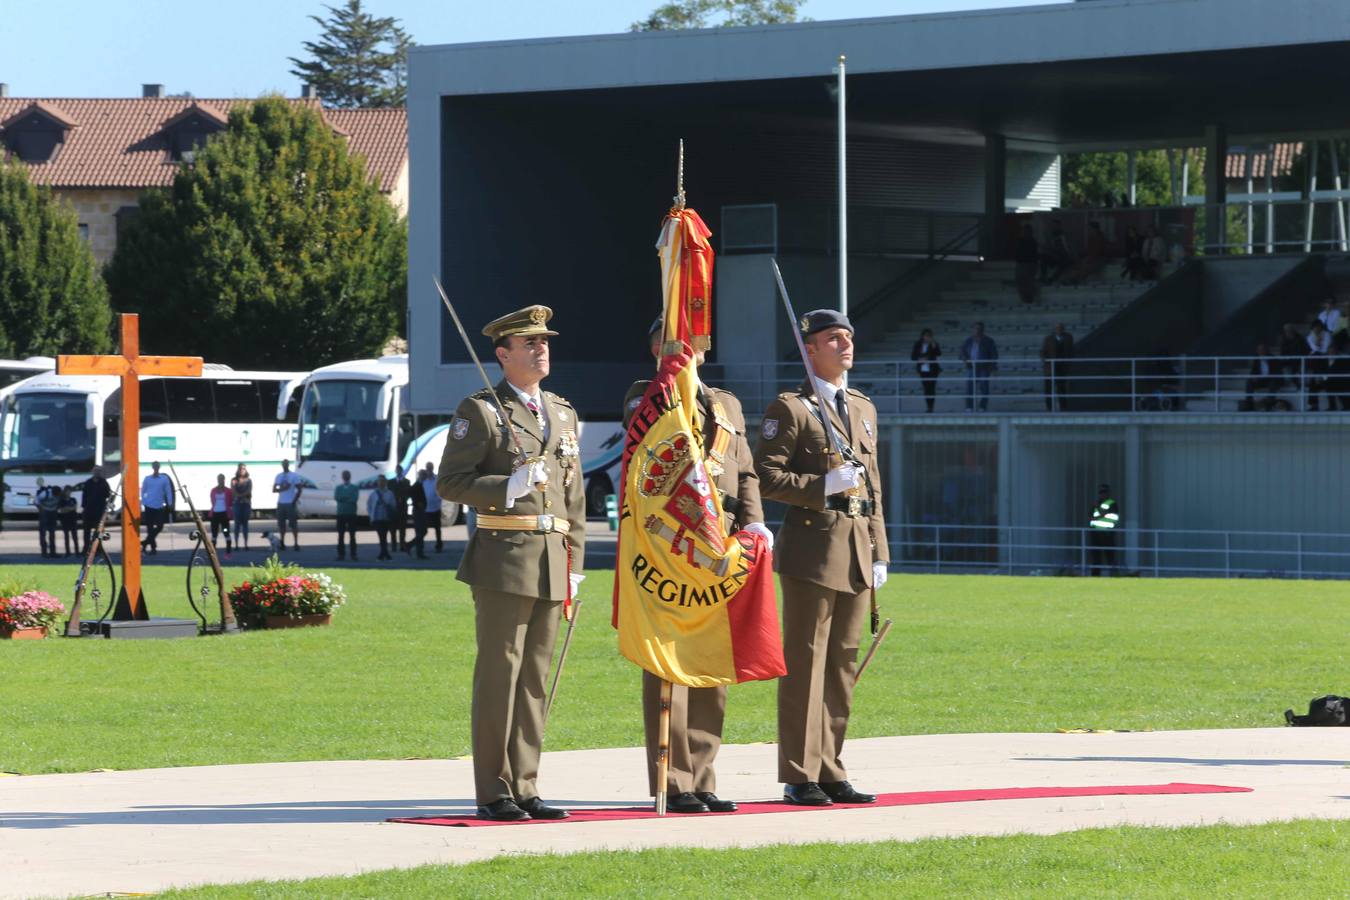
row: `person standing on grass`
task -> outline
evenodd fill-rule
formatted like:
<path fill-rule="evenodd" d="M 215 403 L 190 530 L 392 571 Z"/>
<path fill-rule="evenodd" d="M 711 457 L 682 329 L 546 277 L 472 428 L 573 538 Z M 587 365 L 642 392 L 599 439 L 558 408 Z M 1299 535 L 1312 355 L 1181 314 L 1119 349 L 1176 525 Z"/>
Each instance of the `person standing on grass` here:
<path fill-rule="evenodd" d="M 171 518 L 174 505 L 175 494 L 172 482 L 168 476 L 160 472 L 160 463 L 156 460 L 152 465 L 152 473 L 143 480 L 141 491 L 142 518 L 146 526 L 146 538 L 141 542 L 148 554 L 157 554 L 157 537 Z"/>
<path fill-rule="evenodd" d="M 412 537 L 409 543 L 409 552 L 415 551 L 418 559 L 428 559 L 424 547 L 425 536 L 427 529 L 427 514 L 426 493 L 423 487 L 423 473 L 418 471 L 416 483 L 409 483 L 408 493 L 412 512 Z"/>
<path fill-rule="evenodd" d="M 1111 495 L 1111 490 L 1108 484 L 1099 485 L 1097 501 L 1092 508 L 1088 531 L 1090 574 L 1097 577 L 1104 569 L 1107 576 L 1114 573 L 1116 546 L 1115 534 L 1120 522 L 1120 507 Z"/>
<path fill-rule="evenodd" d="M 436 488 L 443 499 L 476 507 L 478 523 L 465 551 L 456 579 L 471 586 L 475 606 L 477 647 L 471 713 L 472 757 L 479 818 L 497 821 L 567 818 L 567 811 L 545 804 L 538 793 L 537 779 L 545 716 L 546 679 L 565 602 L 575 597 L 585 559 L 585 500 L 580 462 L 577 412 L 566 400 L 540 388 L 550 371 L 550 309 L 534 304 L 490 322 L 482 331 L 491 339 L 504 377 L 491 392 L 485 389 L 464 399 L 457 407 L 439 468 Z"/>
<path fill-rule="evenodd" d="M 276 512 L 279 542 L 279 549 L 285 550 L 285 537 L 287 523 L 291 526 L 293 538 L 293 548 L 298 550 L 298 500 L 303 491 L 303 485 L 299 475 L 290 472 L 290 460 L 283 459 L 281 463 L 283 471 L 274 478 L 273 492 L 278 495 Z"/>
<path fill-rule="evenodd" d="M 106 509 L 111 497 L 111 488 L 104 475 L 101 467 L 95 466 L 89 479 L 80 484 L 83 541 L 80 553 L 87 552 L 94 533 L 101 525 Z"/>
<path fill-rule="evenodd" d="M 37 488 L 33 498 L 37 510 L 40 550 L 42 557 L 57 557 L 56 540 L 60 499 L 60 488 L 46 485 L 44 478 L 40 477 L 35 480 Z"/>
<path fill-rule="evenodd" d="M 219 473 L 216 485 L 209 494 L 211 537 L 212 544 L 218 546 L 219 535 L 223 531 L 226 542 L 226 553 L 231 555 L 233 546 L 231 541 L 230 526 L 230 517 L 233 504 L 233 495 L 231 489 L 226 486 L 224 473 Z"/>
<path fill-rule="evenodd" d="M 389 488 L 389 482 L 386 476 L 380 474 L 375 487 L 367 497 L 367 514 L 372 527 L 376 532 L 380 548 L 376 559 L 382 561 L 392 559 L 389 550 L 389 527 L 396 501 L 393 491 Z"/>
<path fill-rule="evenodd" d="M 436 490 L 435 483 L 436 477 L 433 463 L 428 461 L 419 478 L 419 488 L 423 491 L 426 498 L 426 512 L 428 527 L 435 531 L 435 540 L 434 551 L 440 553 L 443 549 L 443 541 L 441 516 L 442 512 L 442 501 Z"/>
<path fill-rule="evenodd" d="M 253 484 L 246 465 L 239 463 L 230 484 L 233 500 L 232 514 L 234 543 L 247 551 L 249 540 L 249 523 L 252 511 L 252 498 Z"/>
<path fill-rule="evenodd" d="M 64 551 L 67 556 L 72 555 L 79 552 L 81 545 L 78 532 L 78 524 L 79 506 L 72 492 L 72 486 L 66 485 L 61 489 L 60 504 L 58 510 L 58 519 L 63 533 Z"/>
<path fill-rule="evenodd" d="M 841 312 L 821 309 L 806 314 L 799 322 L 816 390 L 806 383 L 796 390 L 781 394 L 765 411 L 754 459 L 762 497 L 788 505 L 774 558 L 782 590 L 783 646 L 788 672 L 778 681 L 779 776 L 787 803 L 810 806 L 875 803 L 876 797 L 853 788 L 841 757 L 851 708 L 860 638 L 873 593 L 887 581 L 889 553 L 882 507 L 875 406 L 862 392 L 845 386 L 845 375 L 853 367 L 854 327 Z M 827 420 L 851 459 L 840 460 L 825 449 L 832 446 L 826 431 Z"/>
<path fill-rule="evenodd" d="M 344 534 L 349 542 L 351 560 L 357 560 L 356 532 L 357 528 L 357 511 L 359 496 L 359 488 L 351 482 L 351 472 L 344 469 L 341 473 L 342 483 L 335 488 L 334 495 L 336 508 L 337 546 L 337 558 L 340 562 L 345 559 Z"/>

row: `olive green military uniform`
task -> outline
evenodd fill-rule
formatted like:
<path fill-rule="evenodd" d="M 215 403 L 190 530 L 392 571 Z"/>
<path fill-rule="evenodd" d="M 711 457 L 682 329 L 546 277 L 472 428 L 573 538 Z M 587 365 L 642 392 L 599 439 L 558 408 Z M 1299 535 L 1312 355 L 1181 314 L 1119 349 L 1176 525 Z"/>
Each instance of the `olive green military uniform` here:
<path fill-rule="evenodd" d="M 716 791 L 716 781 L 713 763 L 720 748 L 727 695 L 726 687 L 696 688 L 673 684 L 671 705 L 667 791 L 672 794 Z M 713 482 L 723 496 L 723 509 L 729 534 L 753 522 L 764 522 L 758 483 L 747 438 L 743 412 L 738 399 L 729 391 L 703 386 L 698 398 L 706 447 L 718 448 L 717 431 L 727 434 L 726 448 L 711 462 L 722 469 Z M 661 679 L 643 671 L 643 702 L 645 739 L 648 761 L 649 791 L 658 794 L 657 782 Z M 624 423 L 626 427 L 651 382 L 644 380 L 633 383 L 624 399 Z M 714 404 L 720 408 L 720 417 L 715 413 Z"/>
<path fill-rule="evenodd" d="M 851 512 L 845 495 L 825 496 L 825 473 L 841 463 L 828 454 L 828 439 L 807 386 L 780 395 L 765 412 L 754 458 L 763 497 L 789 505 L 774 554 L 783 594 L 784 648 L 788 674 L 779 681 L 779 780 L 789 785 L 845 781 L 847 776 L 840 754 L 847 728 L 861 632 L 869 613 L 873 563 L 888 561 L 877 450 L 877 411 L 862 392 L 847 388 L 848 428 L 831 405 L 829 415 L 842 442 L 849 445 L 868 475 Z"/>
<path fill-rule="evenodd" d="M 543 427 L 506 380 L 500 381 L 495 392 L 528 457 L 542 457 L 551 472 L 543 490 L 532 490 L 507 508 L 507 483 L 518 459 L 507 424 L 501 420 L 485 389 L 460 402 L 448 436 L 436 483 L 440 497 L 475 507 L 479 523 L 467 547 L 456 578 L 471 586 L 476 610 L 477 654 L 474 673 L 471 724 L 475 792 L 480 806 L 508 798 L 518 802 L 539 797 L 536 783 L 544 725 L 546 683 L 563 604 L 570 591 L 569 573 L 583 571 L 585 512 L 575 410 L 565 399 L 541 389 Z"/>

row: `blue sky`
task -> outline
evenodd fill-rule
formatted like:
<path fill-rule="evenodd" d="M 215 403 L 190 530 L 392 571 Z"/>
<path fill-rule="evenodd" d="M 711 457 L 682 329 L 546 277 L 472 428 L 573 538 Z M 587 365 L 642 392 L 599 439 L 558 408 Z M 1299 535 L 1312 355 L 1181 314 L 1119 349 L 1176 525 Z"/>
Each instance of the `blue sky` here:
<path fill-rule="evenodd" d="M 11 96 L 139 96 L 141 83 L 163 83 L 169 93 L 189 92 L 200 97 L 250 97 L 271 91 L 298 95 L 299 81 L 289 73 L 288 56 L 302 56 L 301 42 L 317 38 L 318 28 L 306 16 L 323 13 L 323 0 L 225 0 L 215 3 L 181 0 L 0 0 L 0 82 L 8 83 Z M 374 14 L 397 16 L 419 44 L 430 44 L 616 32 L 652 11 L 662 0 L 523 0 L 489 3 L 454 0 L 366 0 L 365 7 Z M 807 0 L 802 14 L 818 20 L 1035 5 L 1047 0 Z"/>

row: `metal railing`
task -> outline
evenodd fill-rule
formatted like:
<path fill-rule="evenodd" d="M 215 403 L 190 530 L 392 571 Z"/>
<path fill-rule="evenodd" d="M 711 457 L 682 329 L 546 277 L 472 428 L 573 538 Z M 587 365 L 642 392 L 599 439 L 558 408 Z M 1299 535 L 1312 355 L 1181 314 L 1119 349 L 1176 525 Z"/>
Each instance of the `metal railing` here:
<path fill-rule="evenodd" d="M 1109 532 L 1111 545 L 1093 543 L 1093 529 L 901 522 L 887 526 L 894 570 L 930 572 L 1050 575 L 1133 575 L 1155 577 L 1198 577 L 1350 578 L 1350 534 L 1336 533 L 1133 528 L 1126 525 Z"/>
<path fill-rule="evenodd" d="M 848 208 L 849 256 L 907 256 L 928 258 L 937 255 L 975 258 L 979 252 L 979 227 L 984 218 L 980 213 L 849 204 Z M 777 243 L 780 252 L 838 254 L 838 213 L 834 204 L 780 204 L 777 214 Z"/>
<path fill-rule="evenodd" d="M 944 357 L 937 377 L 920 376 L 916 362 L 898 359 L 860 362 L 848 373 L 849 384 L 867 394 L 882 414 L 927 413 L 928 385 L 932 383 L 933 414 L 985 413 L 1024 414 L 1032 412 L 1133 413 L 1181 412 L 1210 413 L 1350 410 L 1350 355 L 1328 356 L 1081 358 L 1045 361 L 1032 357 L 1013 357 L 990 363 L 967 364 Z M 800 363 L 733 364 L 706 364 L 699 373 L 705 381 L 734 392 L 752 418 L 782 392 L 793 390 L 804 381 Z M 1253 364 L 1265 360 L 1269 374 L 1252 374 Z"/>

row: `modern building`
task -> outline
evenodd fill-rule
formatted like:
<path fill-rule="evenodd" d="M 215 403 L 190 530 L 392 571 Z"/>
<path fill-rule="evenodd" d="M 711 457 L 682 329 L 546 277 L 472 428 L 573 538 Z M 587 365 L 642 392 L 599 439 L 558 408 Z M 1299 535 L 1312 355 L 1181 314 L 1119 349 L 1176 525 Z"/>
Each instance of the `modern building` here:
<path fill-rule="evenodd" d="M 1234 556 L 1232 532 L 1267 533 L 1252 546 L 1312 548 L 1350 535 L 1350 515 L 1324 501 L 1310 474 L 1344 483 L 1349 427 L 1299 394 L 1275 424 L 1238 413 L 1241 375 L 1213 357 L 1243 353 L 1285 321 L 1304 322 L 1318 299 L 1336 290 L 1347 240 L 1344 140 L 1350 131 L 1339 84 L 1350 44 L 1350 6 L 1331 0 L 1102 0 L 970 12 L 772 26 L 417 47 L 410 56 L 409 127 L 411 167 L 409 303 L 413 409 L 438 413 L 479 383 L 430 283 L 434 273 L 449 287 L 470 332 L 505 309 L 538 301 L 557 312 L 553 385 L 590 417 L 616 415 L 623 385 L 649 371 L 644 333 L 660 302 L 653 241 L 675 188 L 676 142 L 685 140 L 687 196 L 712 227 L 718 256 L 713 377 L 758 400 L 795 381 L 789 332 L 768 269 L 777 257 L 799 310 L 838 305 L 836 76 L 838 57 L 847 57 L 849 304 L 870 367 L 854 375 L 880 402 L 895 557 L 920 566 L 946 560 L 1021 571 L 1078 567 L 1085 521 L 1099 482 L 1111 482 L 1126 512 L 1122 560 L 1132 568 L 1350 572 L 1350 556 L 1284 554 Z M 1023 224 L 1042 240 L 1062 226 L 1077 258 L 1096 229 L 1118 250 L 1129 228 L 1157 228 L 1168 248 L 1161 281 L 1125 282 L 1098 266 L 1078 289 L 1045 288 L 1039 304 L 1017 304 L 1010 257 Z M 1068 209 L 1059 189 L 1063 155 L 1090 150 L 1174 150 L 1174 208 Z M 1081 368 L 1080 395 L 1051 416 L 1042 410 L 1041 338 L 1057 319 L 1078 331 L 1080 356 L 1125 358 L 1117 367 Z M 979 317 L 1003 343 L 1003 384 L 989 410 L 963 411 L 964 377 L 954 351 Z M 926 323 L 946 346 L 946 415 L 923 415 L 908 347 Z M 1179 354 L 1177 389 L 1146 356 Z M 945 557 L 932 538 L 943 531 L 966 548 Z M 1226 558 L 1207 542 L 1228 540 Z"/>
<path fill-rule="evenodd" d="M 6 86 L 0 83 L 0 153 L 27 166 L 31 181 L 49 186 L 57 197 L 69 202 L 78 214 L 80 227 L 100 263 L 110 260 L 121 228 L 136 211 L 141 191 L 169 185 L 178 166 L 191 158 L 202 142 L 225 127 L 230 108 L 246 100 L 164 96 L 163 85 L 144 85 L 140 98 L 29 98 L 9 96 Z M 335 132 L 346 137 L 351 151 L 365 157 L 369 175 L 401 213 L 406 211 L 408 179 L 405 109 L 324 109 L 313 95 L 292 100 L 319 110 Z"/>

